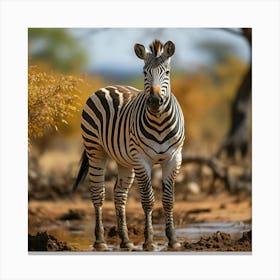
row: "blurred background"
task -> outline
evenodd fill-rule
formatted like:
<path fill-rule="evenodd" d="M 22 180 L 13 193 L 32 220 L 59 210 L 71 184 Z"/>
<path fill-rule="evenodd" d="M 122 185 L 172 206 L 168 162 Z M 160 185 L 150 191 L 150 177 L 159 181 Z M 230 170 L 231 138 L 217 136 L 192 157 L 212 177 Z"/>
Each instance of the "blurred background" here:
<path fill-rule="evenodd" d="M 28 33 L 28 122 L 29 164 L 29 199 L 46 199 L 69 198 L 74 180 L 78 170 L 82 147 L 80 123 L 82 109 L 88 97 L 98 89 L 111 84 L 124 84 L 143 89 L 142 61 L 138 59 L 134 53 L 134 45 L 137 41 L 147 47 L 156 38 L 164 43 L 168 40 L 172 40 L 176 46 L 175 54 L 172 59 L 171 82 L 172 91 L 181 105 L 185 119 L 186 138 L 183 153 L 183 164 L 177 180 L 176 193 L 176 200 L 187 200 L 190 194 L 226 192 L 234 193 L 241 192 L 251 194 L 251 28 L 100 28 L 96 29 L 84 28 L 29 28 Z M 106 194 L 108 200 L 113 199 L 113 188 L 117 172 L 115 162 L 109 162 L 106 174 L 107 189 Z M 160 197 L 161 170 L 156 166 L 153 173 L 153 181 L 156 197 Z M 87 182 L 78 189 L 77 195 L 85 199 L 89 197 Z M 138 189 L 133 187 L 129 199 L 139 200 Z"/>

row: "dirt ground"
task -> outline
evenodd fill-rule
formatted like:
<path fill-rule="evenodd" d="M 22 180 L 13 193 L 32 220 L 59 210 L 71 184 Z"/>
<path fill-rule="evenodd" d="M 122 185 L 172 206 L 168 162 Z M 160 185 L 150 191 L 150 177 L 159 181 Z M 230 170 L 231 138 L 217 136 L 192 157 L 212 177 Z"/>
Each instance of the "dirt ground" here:
<path fill-rule="evenodd" d="M 228 251 L 239 252 L 243 251 L 252 252 L 252 233 L 250 228 L 252 220 L 251 201 L 251 196 L 242 194 L 236 195 L 231 195 L 224 193 L 219 194 L 211 195 L 202 194 L 189 196 L 187 201 L 181 201 L 175 202 L 174 211 L 174 220 L 176 229 L 182 229 L 187 228 L 190 224 L 195 225 L 199 225 L 203 228 L 204 224 L 215 224 L 231 223 L 234 225 L 239 225 L 246 224 L 250 227 L 243 231 L 241 226 L 240 237 L 233 236 L 229 233 L 223 232 L 223 227 L 217 227 L 215 231 L 209 234 L 204 234 L 198 235 L 196 240 L 191 239 L 187 234 L 178 238 L 181 245 L 180 251 L 196 251 L 200 252 L 209 251 Z M 29 251 L 94 251 L 91 245 L 94 241 L 93 233 L 94 227 L 94 211 L 90 200 L 80 198 L 76 196 L 69 199 L 43 200 L 29 200 L 28 215 L 29 237 L 28 235 Z M 130 238 L 141 252 L 141 244 L 143 244 L 144 217 L 140 202 L 130 198 L 127 205 L 127 219 L 129 234 Z M 120 251 L 119 246 L 119 239 L 117 234 L 114 204 L 112 201 L 105 202 L 103 213 L 103 219 L 105 230 L 105 238 L 112 251 Z M 158 246 L 158 251 L 173 251 L 166 247 L 167 240 L 164 234 L 164 213 L 161 205 L 158 201 L 155 205 L 153 213 L 153 223 L 156 227 L 157 235 L 155 235 L 155 241 Z M 70 228 L 72 235 L 67 234 Z"/>

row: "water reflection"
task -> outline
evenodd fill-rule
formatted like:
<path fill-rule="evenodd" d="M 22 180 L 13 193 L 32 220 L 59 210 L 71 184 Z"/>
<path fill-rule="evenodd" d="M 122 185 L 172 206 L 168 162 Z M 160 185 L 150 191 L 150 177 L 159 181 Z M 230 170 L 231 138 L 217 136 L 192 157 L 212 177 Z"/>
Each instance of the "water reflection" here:
<path fill-rule="evenodd" d="M 218 231 L 224 232 L 230 234 L 232 238 L 236 240 L 242 237 L 243 232 L 250 231 L 251 229 L 251 224 L 240 222 L 208 222 L 206 223 L 195 223 L 189 224 L 185 227 L 176 229 L 176 233 L 179 241 L 181 242 L 186 241 L 191 242 L 195 242 L 199 241 L 201 237 L 210 235 Z M 83 223 L 80 221 L 65 221 L 65 223 L 59 226 L 55 226 L 44 228 L 40 228 L 40 231 L 46 231 L 60 240 L 65 241 L 70 245 L 75 247 L 77 251 L 92 251 L 94 250 L 92 246 L 94 239 L 93 235 L 94 229 L 92 223 Z M 164 225 L 155 224 L 154 227 L 154 239 L 157 246 L 156 251 L 161 251 L 167 247 L 167 240 L 165 236 L 165 232 Z M 119 239 L 117 238 L 107 244 L 110 251 L 120 251 L 119 245 Z M 136 244 L 136 250 L 142 251 L 142 244 Z M 105 227 L 109 227 L 114 226 L 109 224 L 105 224 Z"/>

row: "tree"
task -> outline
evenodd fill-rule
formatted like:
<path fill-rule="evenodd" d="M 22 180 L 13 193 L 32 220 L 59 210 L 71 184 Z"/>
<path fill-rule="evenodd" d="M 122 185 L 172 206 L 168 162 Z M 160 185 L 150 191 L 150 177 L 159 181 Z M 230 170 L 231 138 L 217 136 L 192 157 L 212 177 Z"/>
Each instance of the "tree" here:
<path fill-rule="evenodd" d="M 202 156 L 191 156 L 183 155 L 182 164 L 195 163 L 201 166 L 207 166 L 212 170 L 213 176 L 213 182 L 209 192 L 214 192 L 214 184 L 217 179 L 222 180 L 225 186 L 228 191 L 236 191 L 244 187 L 249 181 L 251 186 L 251 176 L 250 167 L 248 171 L 244 170 L 242 176 L 234 176 L 230 174 L 227 164 L 223 164 L 218 158 L 225 152 L 229 158 L 234 158 L 237 151 L 240 151 L 243 157 L 248 154 L 250 146 L 250 117 L 252 81 L 252 70 L 251 61 L 250 61 L 247 72 L 245 74 L 237 90 L 231 105 L 231 121 L 229 129 L 215 156 L 208 157 Z M 251 51 L 252 45 L 252 30 L 249 28 L 242 28 L 240 34 L 238 31 L 231 29 L 226 29 L 227 31 L 237 35 L 242 36 L 246 39 Z"/>
<path fill-rule="evenodd" d="M 230 158 L 234 157 L 237 151 L 240 151 L 243 158 L 248 152 L 250 144 L 250 113 L 252 81 L 252 72 L 251 61 L 247 71 L 242 80 L 238 89 L 235 97 L 231 105 L 231 124 L 228 132 L 217 152 L 217 157 L 220 157 L 224 151 Z M 242 28 L 242 33 L 236 32 L 229 29 L 225 29 L 231 32 L 243 36 L 247 41 L 251 50 L 252 46 L 252 32 L 251 28 Z"/>
<path fill-rule="evenodd" d="M 28 33 L 29 59 L 32 63 L 36 62 L 44 62 L 48 64 L 52 69 L 67 73 L 72 72 L 79 71 L 84 65 L 87 59 L 85 50 L 81 46 L 78 40 L 73 37 L 69 30 L 61 28 L 29 28 Z"/>

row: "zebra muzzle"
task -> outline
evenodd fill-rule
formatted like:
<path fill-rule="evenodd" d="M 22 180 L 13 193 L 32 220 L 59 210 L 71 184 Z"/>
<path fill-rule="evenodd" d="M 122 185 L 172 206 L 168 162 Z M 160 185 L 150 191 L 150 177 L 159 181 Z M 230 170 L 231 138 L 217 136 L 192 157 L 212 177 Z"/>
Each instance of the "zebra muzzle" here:
<path fill-rule="evenodd" d="M 160 108 L 163 104 L 163 99 L 157 94 L 151 93 L 149 97 L 148 96 L 147 105 L 148 105 L 150 110 L 153 112 L 159 112 Z"/>

